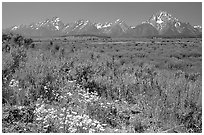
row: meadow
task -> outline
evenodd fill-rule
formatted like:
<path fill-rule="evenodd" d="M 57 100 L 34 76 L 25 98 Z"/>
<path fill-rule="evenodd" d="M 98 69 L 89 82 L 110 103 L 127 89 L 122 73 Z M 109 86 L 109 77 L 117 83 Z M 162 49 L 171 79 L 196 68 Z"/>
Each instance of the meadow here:
<path fill-rule="evenodd" d="M 138 39 L 128 38 L 113 38 L 86 36 L 43 38 L 29 38 L 14 34 L 2 34 L 2 132 L 7 133 L 113 133 L 202 133 L 202 38 L 142 38 Z"/>

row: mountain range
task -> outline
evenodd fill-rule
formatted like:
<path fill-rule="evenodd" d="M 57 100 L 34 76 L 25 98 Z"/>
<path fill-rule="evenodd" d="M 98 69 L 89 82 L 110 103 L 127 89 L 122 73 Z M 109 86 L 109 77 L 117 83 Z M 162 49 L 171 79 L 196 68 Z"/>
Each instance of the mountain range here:
<path fill-rule="evenodd" d="M 71 23 L 65 24 L 57 17 L 54 17 L 50 19 L 47 19 L 41 22 L 33 23 L 29 25 L 25 25 L 15 26 L 8 28 L 4 29 L 3 32 L 11 32 L 32 37 L 46 37 L 59 36 L 82 35 L 93 35 L 97 36 L 120 37 L 202 37 L 202 26 L 193 26 L 189 23 L 180 21 L 165 11 L 159 11 L 153 15 L 147 20 L 136 26 L 129 26 L 122 20 L 118 19 L 114 22 L 98 23 L 92 23 L 91 21 L 82 19 Z"/>

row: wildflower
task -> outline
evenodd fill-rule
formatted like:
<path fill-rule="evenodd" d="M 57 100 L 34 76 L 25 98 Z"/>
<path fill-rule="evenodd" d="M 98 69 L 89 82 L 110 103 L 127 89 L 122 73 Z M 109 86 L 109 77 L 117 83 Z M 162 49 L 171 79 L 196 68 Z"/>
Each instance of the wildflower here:
<path fill-rule="evenodd" d="M 34 105 L 38 106 L 41 104 L 37 103 Z"/>
<path fill-rule="evenodd" d="M 102 126 L 100 124 L 97 124 L 96 128 L 98 129 Z"/>
<path fill-rule="evenodd" d="M 46 129 L 49 125 L 50 124 L 44 126 Z"/>
<path fill-rule="evenodd" d="M 25 107 L 23 106 L 18 106 L 18 109 L 22 110 L 21 109 Z"/>
<path fill-rule="evenodd" d="M 89 133 L 94 133 L 95 131 L 95 130 L 91 128 L 90 130 L 89 128 Z"/>
<path fill-rule="evenodd" d="M 64 106 L 61 110 L 64 112 L 66 109 Z"/>
<path fill-rule="evenodd" d="M 95 120 L 94 121 L 95 123 L 99 123 L 99 121 Z"/>
<path fill-rule="evenodd" d="M 61 129 L 65 127 L 61 126 L 58 128 Z"/>
<path fill-rule="evenodd" d="M 72 115 L 68 115 L 65 117 L 69 117 L 67 118 L 74 116 Z"/>
<path fill-rule="evenodd" d="M 99 129 L 102 131 L 105 131 L 105 129 L 103 128 Z"/>
<path fill-rule="evenodd" d="M 82 125 L 81 121 L 78 125 L 79 126 L 81 127 Z"/>
<path fill-rule="evenodd" d="M 91 125 L 96 126 L 96 123 L 92 123 Z"/>
<path fill-rule="evenodd" d="M 48 111 L 51 111 L 51 109 L 48 109 Z"/>
<path fill-rule="evenodd" d="M 69 120 L 65 120 L 65 123 L 63 124 L 68 124 L 69 122 Z"/>
<path fill-rule="evenodd" d="M 90 119 L 89 119 L 87 120 L 87 124 L 89 124 L 93 121 Z"/>
<path fill-rule="evenodd" d="M 82 128 L 85 130 L 87 130 L 87 128 L 85 127 Z"/>
<path fill-rule="evenodd" d="M 88 119 L 90 117 L 88 115 L 84 114 L 82 116 L 84 119 Z"/>
<path fill-rule="evenodd" d="M 70 96 L 74 95 L 73 94 L 69 92 L 67 94 Z"/>
<path fill-rule="evenodd" d="M 56 118 L 58 116 L 54 115 L 53 118 Z"/>
<path fill-rule="evenodd" d="M 103 126 L 107 126 L 107 124 L 100 124 Z"/>
<path fill-rule="evenodd" d="M 108 105 L 112 104 L 108 102 L 107 102 Z"/>
<path fill-rule="evenodd" d="M 71 83 L 75 82 L 75 80 L 71 81 L 72 80 L 68 80 L 69 83 Z"/>
<path fill-rule="evenodd" d="M 37 120 L 42 120 L 42 117 L 38 117 L 38 118 L 35 119 Z"/>
<path fill-rule="evenodd" d="M 78 129 L 74 128 L 70 127 L 69 129 L 71 133 L 75 133 L 77 130 Z"/>
<path fill-rule="evenodd" d="M 73 112 L 72 110 L 72 113 L 76 115 L 77 113 L 78 112 Z"/>
<path fill-rule="evenodd" d="M 20 82 L 14 79 L 12 79 L 9 84 L 10 87 L 17 87 L 19 83 Z"/>
<path fill-rule="evenodd" d="M 64 116 L 64 114 L 60 114 L 60 116 Z"/>
<path fill-rule="evenodd" d="M 79 115 L 75 117 L 78 119 L 82 119 L 83 117 Z"/>

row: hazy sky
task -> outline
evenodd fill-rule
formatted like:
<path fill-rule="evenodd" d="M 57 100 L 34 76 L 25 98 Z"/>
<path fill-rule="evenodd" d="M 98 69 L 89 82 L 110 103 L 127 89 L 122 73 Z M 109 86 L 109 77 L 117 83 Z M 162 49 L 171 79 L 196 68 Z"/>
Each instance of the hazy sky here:
<path fill-rule="evenodd" d="M 156 12 L 160 10 L 164 10 L 171 14 L 175 17 L 182 21 L 188 22 L 193 25 L 202 25 L 202 3 L 200 2 L 193 3 L 187 2 L 182 2 L 178 3 L 174 2 L 156 2 L 152 3 L 148 2 L 143 3 L 139 2 L 126 2 L 128 3 L 122 2 L 95 2 L 97 3 L 89 2 L 84 3 L 80 2 L 75 3 L 67 2 L 54 2 L 50 3 L 46 2 L 38 2 L 34 3 L 28 2 L 29 3 L 21 2 L 2 2 L 2 28 L 6 28 L 11 26 L 23 24 L 29 24 L 33 22 L 43 21 L 48 18 L 51 18 L 55 16 L 59 17 L 65 24 L 68 23 L 73 22 L 79 19 L 87 19 L 93 22 L 106 22 L 108 21 L 113 22 L 119 18 L 124 21 L 129 25 L 134 26 L 148 19 Z"/>

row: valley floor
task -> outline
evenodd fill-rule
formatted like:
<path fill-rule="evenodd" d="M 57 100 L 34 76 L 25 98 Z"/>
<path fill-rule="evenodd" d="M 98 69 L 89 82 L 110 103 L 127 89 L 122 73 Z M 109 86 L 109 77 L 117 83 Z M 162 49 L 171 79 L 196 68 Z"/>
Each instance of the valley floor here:
<path fill-rule="evenodd" d="M 2 97 L 3 101 L 2 112 L 2 132 L 17 133 L 23 132 L 30 133 L 136 133 L 202 133 L 202 127 L 202 39 L 198 38 L 172 39 L 143 39 L 83 37 L 65 37 L 41 39 L 29 39 L 16 35 L 4 35 L 2 47 Z"/>

